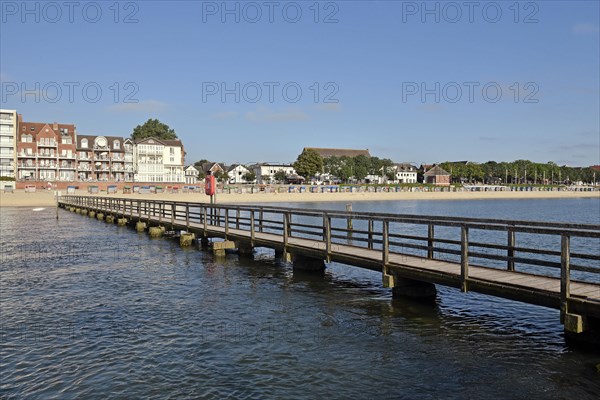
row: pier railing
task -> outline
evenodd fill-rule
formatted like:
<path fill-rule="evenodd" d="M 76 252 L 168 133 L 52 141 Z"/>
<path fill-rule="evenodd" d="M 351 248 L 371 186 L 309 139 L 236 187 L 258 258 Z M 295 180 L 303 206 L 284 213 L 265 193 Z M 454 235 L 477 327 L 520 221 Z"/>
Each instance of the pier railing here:
<path fill-rule="evenodd" d="M 222 228 L 226 237 L 234 231 L 247 231 L 252 240 L 258 232 L 280 235 L 284 248 L 292 237 L 316 240 L 326 250 L 327 258 L 341 245 L 380 251 L 382 266 L 385 266 L 391 254 L 418 256 L 424 259 L 451 261 L 461 265 L 461 279 L 466 283 L 469 277 L 469 266 L 474 265 L 523 273 L 555 277 L 561 279 L 561 301 L 569 299 L 571 282 L 576 281 L 600 284 L 600 225 L 435 216 L 407 215 L 363 212 L 352 212 L 255 205 L 214 204 L 140 199 L 66 195 L 60 198 L 60 204 L 98 210 L 135 220 L 150 221 L 175 228 L 200 230 L 206 232 L 212 227 Z"/>

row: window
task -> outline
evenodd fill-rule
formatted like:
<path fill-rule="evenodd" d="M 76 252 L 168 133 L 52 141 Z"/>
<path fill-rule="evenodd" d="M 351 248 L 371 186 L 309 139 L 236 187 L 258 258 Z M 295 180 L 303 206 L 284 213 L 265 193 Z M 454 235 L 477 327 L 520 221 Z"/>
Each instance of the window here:
<path fill-rule="evenodd" d="M 170 150 L 170 155 L 174 156 L 173 155 L 175 154 L 174 150 L 175 149 L 171 147 Z"/>
<path fill-rule="evenodd" d="M 120 149 L 120 142 L 117 140 L 116 139 L 113 143 L 114 150 L 115 149 Z"/>
<path fill-rule="evenodd" d="M 66 136 L 62 137 L 62 144 L 72 144 L 72 138 L 69 136 Z"/>
<path fill-rule="evenodd" d="M 83 148 L 87 148 L 88 146 L 88 140 L 86 139 L 82 139 L 81 142 L 81 147 Z"/>

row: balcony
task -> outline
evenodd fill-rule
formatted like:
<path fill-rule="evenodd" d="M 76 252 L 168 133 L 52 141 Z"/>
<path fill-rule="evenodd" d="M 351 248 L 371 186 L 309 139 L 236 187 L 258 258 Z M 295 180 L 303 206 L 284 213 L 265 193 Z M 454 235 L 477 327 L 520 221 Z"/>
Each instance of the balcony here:
<path fill-rule="evenodd" d="M 75 170 L 75 165 L 73 164 L 61 164 L 59 168 L 65 170 Z"/>
<path fill-rule="evenodd" d="M 38 167 L 34 164 L 26 164 L 20 163 L 22 164 L 17 164 L 17 167 L 20 169 L 35 169 Z"/>
<path fill-rule="evenodd" d="M 17 157 L 24 158 L 36 158 L 36 155 L 34 154 L 29 154 L 21 152 L 17 154 Z"/>
<path fill-rule="evenodd" d="M 106 156 L 94 156 L 94 160 L 97 161 L 110 161 L 110 158 Z"/>
<path fill-rule="evenodd" d="M 56 154 L 50 153 L 38 153 L 37 156 L 39 158 L 53 158 L 55 159 L 57 157 Z"/>
<path fill-rule="evenodd" d="M 56 148 L 58 145 L 58 143 L 54 141 L 51 141 L 47 142 L 37 142 L 37 147 L 45 147 Z"/>
<path fill-rule="evenodd" d="M 162 150 L 158 151 L 140 150 L 138 148 L 138 156 L 161 156 L 163 155 L 163 151 Z"/>
<path fill-rule="evenodd" d="M 45 164 L 41 165 L 38 165 L 38 168 L 41 169 L 56 169 L 57 167 L 57 165 L 53 164 Z"/>
<path fill-rule="evenodd" d="M 66 153 L 68 154 L 61 154 L 59 157 L 62 159 L 73 159 L 73 161 L 76 157 L 75 154 L 70 154 Z"/>

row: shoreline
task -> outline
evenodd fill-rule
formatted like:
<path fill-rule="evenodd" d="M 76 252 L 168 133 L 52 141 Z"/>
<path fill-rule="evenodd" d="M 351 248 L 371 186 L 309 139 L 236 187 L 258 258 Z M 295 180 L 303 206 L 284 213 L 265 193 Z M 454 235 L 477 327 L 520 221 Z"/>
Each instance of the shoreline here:
<path fill-rule="evenodd" d="M 600 192 L 560 191 L 541 191 L 523 192 L 502 191 L 498 192 L 394 192 L 388 193 L 384 192 L 376 193 L 371 192 L 345 193 L 271 193 L 217 194 L 217 203 L 238 204 L 267 203 L 326 202 L 396 201 L 402 201 L 471 200 L 526 199 L 554 199 L 577 198 L 600 198 Z M 51 207 L 56 205 L 56 199 L 53 191 L 40 191 L 33 193 L 27 193 L 22 190 L 17 190 L 13 193 L 6 193 L 0 192 L 0 207 Z M 172 194 L 168 193 L 152 194 L 110 194 L 103 193 L 93 196 L 102 197 L 144 199 L 209 203 L 209 197 L 200 193 L 182 193 Z M 77 193 L 74 195 L 89 195 L 86 193 Z"/>

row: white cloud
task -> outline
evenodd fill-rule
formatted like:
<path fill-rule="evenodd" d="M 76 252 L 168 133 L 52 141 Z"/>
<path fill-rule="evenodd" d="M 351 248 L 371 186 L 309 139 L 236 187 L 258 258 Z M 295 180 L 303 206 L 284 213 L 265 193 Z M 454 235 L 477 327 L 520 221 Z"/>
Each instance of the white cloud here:
<path fill-rule="evenodd" d="M 295 121 L 299 121 L 308 120 L 309 116 L 303 111 L 298 109 L 292 108 L 284 110 L 278 111 L 271 110 L 265 107 L 260 107 L 255 111 L 245 113 L 245 119 L 250 121 L 257 122 L 272 122 Z"/>
<path fill-rule="evenodd" d="M 600 26 L 589 23 L 578 23 L 573 26 L 572 32 L 576 34 L 584 35 L 591 34 L 598 34 L 600 31 Z"/>
<path fill-rule="evenodd" d="M 160 101 L 154 100 L 144 100 L 137 103 L 123 103 L 114 105 L 109 107 L 110 111 L 131 113 L 140 112 L 154 112 L 163 111 L 169 106 L 165 103 Z"/>

